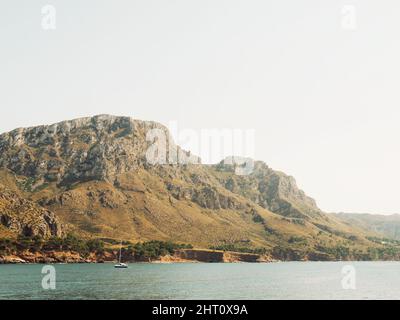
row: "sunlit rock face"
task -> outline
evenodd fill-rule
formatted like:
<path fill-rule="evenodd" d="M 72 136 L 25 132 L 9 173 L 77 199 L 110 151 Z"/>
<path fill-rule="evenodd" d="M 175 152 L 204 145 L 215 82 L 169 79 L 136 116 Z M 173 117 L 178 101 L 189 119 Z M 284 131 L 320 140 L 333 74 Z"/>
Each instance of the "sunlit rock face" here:
<path fill-rule="evenodd" d="M 135 120 L 127 117 L 120 117 L 105 115 L 101 115 L 90 118 L 83 118 L 46 126 L 20 129 L 0 135 L 0 167 L 4 167 L 22 176 L 33 177 L 37 183 L 54 182 L 64 185 L 85 181 L 98 180 L 114 181 L 117 174 L 134 170 L 141 166 L 152 164 L 199 163 L 199 159 L 182 150 L 174 144 L 167 129 L 158 123 Z M 156 163 L 152 163 L 150 151 L 152 147 L 162 155 L 164 155 L 164 159 L 158 157 Z"/>
<path fill-rule="evenodd" d="M 12 191 L 7 189 L 0 185 L 0 224 L 16 234 L 31 237 L 38 236 L 44 238 L 48 238 L 53 236 L 58 237 L 63 236 L 62 226 L 55 214 L 43 208 L 31 201 L 22 198 Z"/>

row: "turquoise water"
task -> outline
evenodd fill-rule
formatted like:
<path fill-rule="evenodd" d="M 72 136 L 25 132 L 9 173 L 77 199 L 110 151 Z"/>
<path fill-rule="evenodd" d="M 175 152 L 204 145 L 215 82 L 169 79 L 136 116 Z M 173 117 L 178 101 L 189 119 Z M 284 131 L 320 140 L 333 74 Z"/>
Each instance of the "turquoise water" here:
<path fill-rule="evenodd" d="M 128 269 L 114 269 L 112 264 L 84 264 L 54 265 L 56 272 L 56 290 L 42 290 L 42 265 L 0 265 L 0 299 L 396 299 L 400 298 L 400 262 L 356 262 L 352 263 L 332 262 L 288 262 L 286 263 L 256 264 L 207 264 L 203 263 L 175 264 L 130 264 Z M 342 268 L 346 265 L 354 266 L 356 290 L 344 290 L 342 284 Z"/>

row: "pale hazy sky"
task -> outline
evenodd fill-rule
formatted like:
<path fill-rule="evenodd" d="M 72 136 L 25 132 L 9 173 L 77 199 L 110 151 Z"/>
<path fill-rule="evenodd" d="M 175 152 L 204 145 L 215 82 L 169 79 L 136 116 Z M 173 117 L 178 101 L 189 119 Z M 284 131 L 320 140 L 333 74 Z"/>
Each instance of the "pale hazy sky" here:
<path fill-rule="evenodd" d="M 89 0 L 0 0 L 0 132 L 23 126 L 46 124 L 78 117 L 106 113 L 158 121 L 167 125 L 172 121 L 178 121 L 179 127 L 199 130 L 206 128 L 254 129 L 256 133 L 255 157 L 266 162 L 269 166 L 294 176 L 306 193 L 315 198 L 322 210 L 381 213 L 400 213 L 400 89 L 400 2 L 395 0 L 324 1 L 318 0 L 173 0 L 111 1 Z M 56 30 L 43 30 L 41 9 L 46 3 L 56 7 Z M 354 29 L 348 29 L 343 11 L 343 5 L 355 6 Z"/>

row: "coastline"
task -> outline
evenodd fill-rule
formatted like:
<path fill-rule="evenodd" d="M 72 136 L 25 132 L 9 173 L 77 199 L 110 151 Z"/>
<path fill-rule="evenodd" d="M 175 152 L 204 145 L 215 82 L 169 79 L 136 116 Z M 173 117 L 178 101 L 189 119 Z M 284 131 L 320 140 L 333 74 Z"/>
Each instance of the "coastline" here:
<path fill-rule="evenodd" d="M 280 261 L 267 256 L 255 254 L 223 251 L 202 249 L 180 249 L 175 251 L 173 255 L 166 255 L 151 259 L 152 258 L 129 256 L 123 256 L 123 262 L 130 263 L 153 263 L 157 264 L 180 263 L 267 263 Z M 0 256 L 0 264 L 53 264 L 62 263 L 73 264 L 96 263 L 116 263 L 118 260 L 117 252 L 92 253 L 85 256 L 73 251 L 59 251 L 37 252 L 33 253 L 28 251 Z"/>
<path fill-rule="evenodd" d="M 256 255 L 244 253 L 233 252 L 213 251 L 200 249 L 185 250 L 190 252 L 190 256 L 182 258 L 182 255 L 187 255 L 188 252 L 177 252 L 173 255 L 167 255 L 153 259 L 138 258 L 130 257 L 132 258 L 122 261 L 129 264 L 183 264 L 212 263 L 235 264 L 246 263 L 257 264 L 270 263 L 293 262 L 400 262 L 400 261 L 391 259 L 387 260 L 285 260 L 273 259 L 269 257 L 260 257 L 254 259 Z M 64 252 L 51 252 L 50 255 L 44 258 L 41 256 L 37 259 L 26 259 L 26 255 L 22 254 L 0 256 L 0 265 L 43 264 L 41 265 L 50 264 L 114 264 L 119 262 L 117 256 L 98 256 L 82 257 L 76 252 Z M 215 256 L 224 258 L 221 259 L 215 259 Z M 59 257 L 53 259 L 54 254 Z M 252 256 L 250 260 L 248 256 Z M 232 256 L 236 257 L 233 260 Z"/>

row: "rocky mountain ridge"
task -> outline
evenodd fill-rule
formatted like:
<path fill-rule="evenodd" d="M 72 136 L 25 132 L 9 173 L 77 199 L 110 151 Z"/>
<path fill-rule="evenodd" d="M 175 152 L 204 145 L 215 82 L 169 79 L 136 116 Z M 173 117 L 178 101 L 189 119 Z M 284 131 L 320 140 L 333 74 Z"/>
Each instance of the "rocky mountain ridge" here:
<path fill-rule="evenodd" d="M 355 213 L 336 213 L 335 216 L 349 224 L 356 226 L 362 229 L 367 231 L 371 231 L 379 234 L 386 239 L 381 241 L 389 239 L 393 240 L 400 241 L 400 214 L 395 214 L 387 215 L 377 214 Z"/>
<path fill-rule="evenodd" d="M 236 174 L 237 164 L 226 159 L 215 165 L 202 165 L 200 159 L 183 150 L 175 144 L 167 129 L 160 124 L 123 117 L 101 115 L 93 117 L 61 122 L 53 125 L 19 129 L 0 135 L 0 183 L 16 193 L 55 215 L 64 225 L 67 232 L 74 232 L 86 237 L 125 238 L 133 241 L 156 240 L 171 240 L 194 244 L 201 247 L 233 245 L 243 247 L 254 247 L 273 248 L 279 246 L 303 251 L 316 250 L 342 245 L 367 247 L 369 243 L 365 231 L 345 224 L 334 216 L 323 213 L 313 200 L 297 187 L 294 178 L 273 170 L 261 161 L 254 161 L 254 166 L 248 174 Z M 160 151 L 153 148 L 160 140 L 164 149 Z"/>
<path fill-rule="evenodd" d="M 82 118 L 51 125 L 28 128 L 22 128 L 0 135 L 0 167 L 4 167 L 19 175 L 35 178 L 36 188 L 40 183 L 51 182 L 57 182 L 61 187 L 72 183 L 95 180 L 104 180 L 113 182 L 117 174 L 134 170 L 147 162 L 145 156 L 151 142 L 147 140 L 146 133 L 152 130 L 158 130 L 165 135 L 169 150 L 174 150 L 167 154 L 165 161 L 174 164 L 181 155 L 180 161 L 187 158 L 194 163 L 200 161 L 195 157 L 191 157 L 174 144 L 167 129 L 163 126 L 154 122 L 146 122 L 124 117 L 119 117 L 104 115 L 88 118 Z"/>

